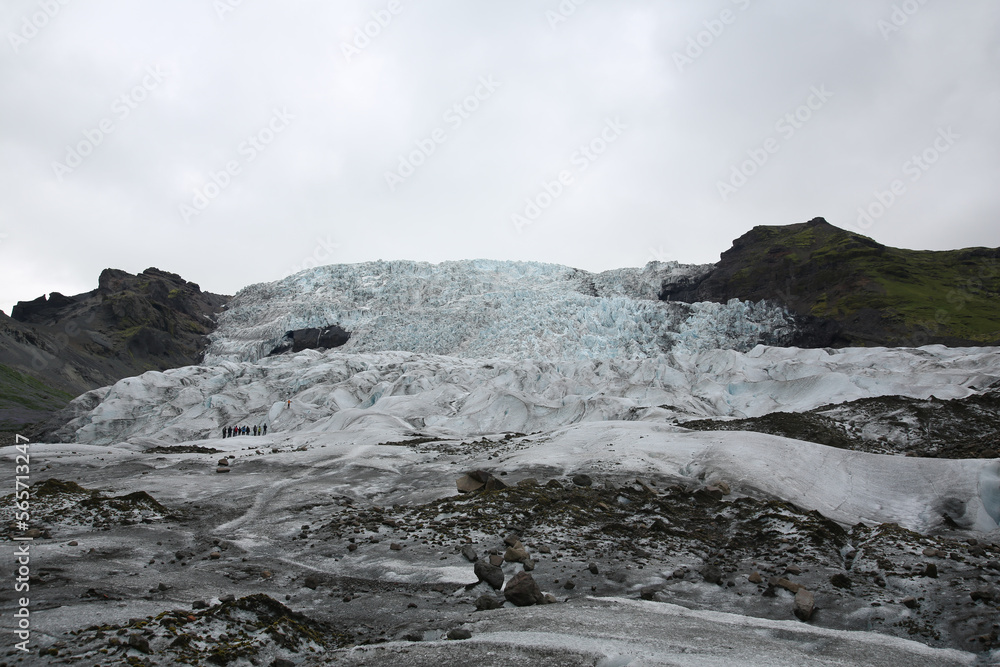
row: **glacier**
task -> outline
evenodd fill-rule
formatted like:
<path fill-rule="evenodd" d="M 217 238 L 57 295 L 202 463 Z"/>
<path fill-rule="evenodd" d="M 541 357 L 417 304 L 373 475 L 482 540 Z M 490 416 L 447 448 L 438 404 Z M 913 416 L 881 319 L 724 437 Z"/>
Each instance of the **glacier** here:
<path fill-rule="evenodd" d="M 204 361 L 255 361 L 268 355 L 287 331 L 337 325 L 353 334 L 343 351 L 364 352 L 395 350 L 463 357 L 559 360 L 597 358 L 638 359 L 675 351 L 715 349 L 749 350 L 758 344 L 782 345 L 790 343 L 796 331 L 793 317 L 782 306 L 733 300 L 726 304 L 708 303 L 688 304 L 658 301 L 657 294 L 663 284 L 704 274 L 712 265 L 682 265 L 675 262 L 651 262 L 641 269 L 621 269 L 595 274 L 559 265 L 530 262 L 471 260 L 434 264 L 407 261 L 375 262 L 317 267 L 271 283 L 252 284 L 235 295 L 211 337 Z"/>
<path fill-rule="evenodd" d="M 1000 348 L 794 348 L 795 318 L 768 303 L 669 303 L 656 298 L 662 284 L 698 278 L 707 267 L 653 262 L 641 268 L 592 273 L 550 264 L 477 260 L 445 263 L 387 262 L 321 267 L 241 290 L 222 317 L 202 364 L 127 378 L 77 397 L 55 442 L 32 443 L 32 461 L 53 478 L 81 484 L 83 494 L 150 494 L 165 510 L 102 531 L 54 511 L 33 549 L 68 584 L 49 589 L 59 602 L 34 614 L 35 621 L 52 639 L 77 630 L 81 613 L 105 625 L 197 600 L 266 593 L 381 643 L 334 652 L 343 664 L 433 664 L 471 651 L 541 664 L 551 655 L 580 664 L 843 664 L 974 664 L 970 634 L 989 633 L 997 614 L 969 593 L 1000 581 L 986 560 L 1000 556 L 1000 460 L 911 458 L 844 450 L 763 433 L 689 430 L 689 419 L 758 417 L 777 411 L 804 411 L 871 397 L 966 398 L 1000 385 Z M 472 613 L 478 595 L 497 595 L 479 582 L 463 547 L 495 550 L 508 531 L 520 532 L 537 560 L 533 575 L 561 604 Z M 288 331 L 337 325 L 353 334 L 342 347 L 268 355 Z M 762 584 L 789 575 L 816 594 L 819 611 L 807 625 L 792 619 L 793 592 Z M 456 477 L 472 470 L 486 471 L 509 484 L 507 491 L 456 496 Z M 596 519 L 586 530 L 547 506 L 545 493 L 566 501 L 585 495 Z M 267 436 L 221 438 L 224 426 L 267 424 Z M 440 641 L 450 623 L 472 628 L 471 642 Z M 701 575 L 713 563 L 729 565 L 724 585 Z M 846 594 L 830 580 L 835 573 L 851 577 L 855 591 Z M 929 647 L 908 640 L 911 628 L 944 636 L 920 635 Z M 517 506 L 499 511 L 490 506 L 509 495 Z M 6 503 L 0 524 L 12 525 L 14 504 Z M 576 484 L 580 474 L 594 477 L 592 486 Z M 107 605 L 103 591 L 127 600 Z M 522 566 L 505 561 L 506 577 Z M 704 502 L 704 515 L 684 514 Z"/>

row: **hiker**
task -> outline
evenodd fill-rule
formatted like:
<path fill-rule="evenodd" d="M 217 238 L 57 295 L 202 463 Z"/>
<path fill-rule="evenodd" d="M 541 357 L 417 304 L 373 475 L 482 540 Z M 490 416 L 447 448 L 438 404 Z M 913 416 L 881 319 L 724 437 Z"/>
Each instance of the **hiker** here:
<path fill-rule="evenodd" d="M 266 435 L 267 433 L 267 426 L 265 422 L 262 427 L 263 431 L 263 435 Z"/>
<path fill-rule="evenodd" d="M 222 438 L 224 439 L 228 436 L 226 434 L 226 430 L 224 427 L 222 434 Z"/>
<path fill-rule="evenodd" d="M 258 435 L 258 430 L 257 425 L 254 425 L 253 428 L 253 435 L 256 436 Z"/>

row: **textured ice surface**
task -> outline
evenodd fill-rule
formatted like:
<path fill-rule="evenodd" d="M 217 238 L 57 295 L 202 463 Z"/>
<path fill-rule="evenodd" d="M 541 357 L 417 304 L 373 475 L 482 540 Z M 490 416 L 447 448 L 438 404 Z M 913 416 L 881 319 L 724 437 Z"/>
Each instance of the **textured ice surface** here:
<path fill-rule="evenodd" d="M 405 665 L 409 667 L 452 664 L 525 664 L 612 667 L 696 666 L 701 667 L 730 667 L 736 665 L 759 667 L 860 665 L 865 666 L 952 667 L 977 663 L 974 655 L 953 650 L 934 649 L 910 641 L 864 632 L 850 632 L 812 627 L 793 621 L 775 621 L 710 611 L 696 611 L 669 604 L 610 598 L 593 598 L 564 605 L 538 606 L 478 614 L 467 624 L 474 638 L 465 642 L 403 642 L 339 651 L 337 665 Z"/>
<path fill-rule="evenodd" d="M 469 359 L 403 352 L 357 353 L 307 351 L 249 362 L 230 362 L 145 373 L 76 399 L 83 404 L 99 394 L 101 403 L 68 426 L 64 434 L 81 443 L 107 444 L 139 436 L 173 442 L 217 436 L 226 425 L 267 423 L 272 431 L 333 431 L 374 425 L 460 437 L 485 433 L 546 431 L 579 422 L 614 420 L 665 420 L 717 416 L 759 416 L 776 410 L 801 411 L 827 404 L 883 395 L 949 398 L 965 397 L 1000 380 L 1000 348 L 948 348 L 937 346 L 915 349 L 851 348 L 836 350 L 760 347 L 745 353 L 728 350 L 711 350 L 632 360 L 531 361 Z"/>
<path fill-rule="evenodd" d="M 878 456 L 758 434 L 738 433 L 683 433 L 671 422 L 689 416 L 760 415 L 777 409 L 806 410 L 823 404 L 886 394 L 947 398 L 966 396 L 1000 380 L 1000 348 L 955 349 L 937 346 L 917 349 L 800 350 L 758 347 L 748 353 L 716 350 L 639 360 L 589 360 L 556 362 L 479 360 L 400 352 L 357 354 L 312 351 L 251 362 L 229 362 L 150 373 L 122 380 L 108 390 L 97 407 L 68 426 L 78 444 L 111 445 L 125 441 L 141 447 L 210 439 L 215 447 L 224 425 L 268 423 L 269 435 L 292 447 L 322 441 L 333 443 L 355 442 L 362 434 L 379 442 L 419 433 L 455 439 L 502 432 L 549 433 L 522 454 L 496 463 L 513 470 L 540 464 L 554 469 L 678 476 L 698 480 L 714 475 L 821 512 L 843 523 L 892 521 L 920 531 L 937 524 L 945 513 L 976 531 L 995 531 L 998 499 L 996 463 L 988 460 L 959 461 Z M 361 448 L 342 451 L 367 469 L 382 469 L 395 480 L 413 462 Z M 603 449 L 609 443 L 617 443 L 613 456 Z"/>
<path fill-rule="evenodd" d="M 402 261 L 326 266 L 304 271 L 279 281 L 249 286 L 237 293 L 212 336 L 205 362 L 258 360 L 268 354 L 288 330 L 337 324 L 353 334 L 342 350 L 358 352 L 398 350 L 467 357 L 497 357 L 521 359 L 643 358 L 673 351 L 690 351 L 714 348 L 748 350 L 758 344 L 788 344 L 794 332 L 792 318 L 783 308 L 734 300 L 727 304 L 688 304 L 660 302 L 656 296 L 663 283 L 705 272 L 708 267 L 652 262 L 642 269 L 622 269 L 596 274 L 553 264 L 475 260 L 436 264 Z"/>

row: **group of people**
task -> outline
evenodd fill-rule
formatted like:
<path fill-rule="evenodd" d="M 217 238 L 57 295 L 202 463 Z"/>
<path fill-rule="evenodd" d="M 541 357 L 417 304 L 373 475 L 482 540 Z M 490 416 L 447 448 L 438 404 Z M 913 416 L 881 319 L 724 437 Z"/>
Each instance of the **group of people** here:
<path fill-rule="evenodd" d="M 267 431 L 267 424 L 263 424 L 262 426 L 253 425 L 252 427 L 248 426 L 232 426 L 224 427 L 223 432 L 223 438 L 245 435 L 266 435 Z"/>

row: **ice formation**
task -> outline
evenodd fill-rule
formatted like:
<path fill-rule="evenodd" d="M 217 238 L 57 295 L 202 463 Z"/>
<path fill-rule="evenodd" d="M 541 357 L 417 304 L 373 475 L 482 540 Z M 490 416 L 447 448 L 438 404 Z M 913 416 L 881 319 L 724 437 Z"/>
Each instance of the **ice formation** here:
<path fill-rule="evenodd" d="M 235 296 L 212 338 L 205 361 L 254 361 L 266 356 L 288 330 L 338 325 L 353 334 L 343 351 L 360 352 L 396 350 L 474 358 L 547 359 L 639 359 L 674 351 L 690 351 L 719 348 L 746 351 L 758 344 L 787 344 L 795 333 L 792 317 L 781 306 L 732 300 L 727 304 L 687 304 L 658 301 L 657 294 L 664 283 L 705 272 L 709 267 L 652 262 L 642 269 L 622 269 L 596 274 L 553 264 L 476 260 L 433 264 L 404 261 L 325 266 L 307 270 L 276 282 L 251 285 Z"/>

